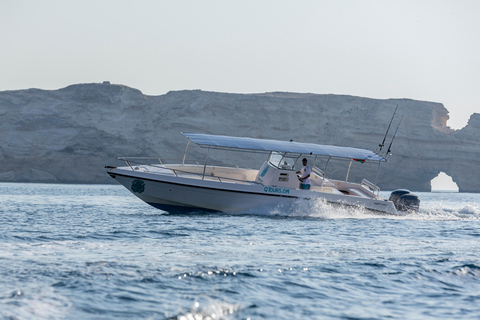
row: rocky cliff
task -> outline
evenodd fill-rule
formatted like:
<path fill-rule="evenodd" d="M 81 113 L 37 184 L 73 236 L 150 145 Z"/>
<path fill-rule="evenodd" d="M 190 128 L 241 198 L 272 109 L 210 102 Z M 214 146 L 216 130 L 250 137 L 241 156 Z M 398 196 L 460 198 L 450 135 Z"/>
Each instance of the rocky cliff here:
<path fill-rule="evenodd" d="M 461 130 L 452 130 L 445 125 L 449 114 L 442 104 L 404 99 L 380 100 L 349 96 L 286 93 L 236 94 L 196 91 L 178 91 L 159 96 L 148 96 L 137 90 L 123 85 L 99 84 L 80 84 L 52 91 L 34 89 L 0 92 L 0 162 L 0 181 L 83 183 L 114 183 L 104 171 L 104 165 L 122 165 L 117 156 L 160 156 L 164 158 L 182 158 L 187 140 L 180 132 L 196 132 L 288 140 L 375 149 L 382 140 L 394 109 L 398 105 L 397 116 L 392 126 L 394 130 L 401 114 L 403 119 L 393 146 L 393 154 L 388 163 L 382 165 L 378 184 L 383 189 L 389 190 L 400 187 L 418 191 L 430 191 L 430 181 L 442 171 L 451 176 L 462 192 L 480 192 L 480 184 L 477 172 L 480 172 L 480 114 L 474 114 L 466 127 Z M 257 168 L 264 156 L 211 152 L 213 160 L 223 162 L 235 159 L 245 166 Z M 354 181 L 365 175 L 371 182 L 375 179 L 377 168 L 367 164 L 354 163 L 350 179 Z M 347 162 L 328 166 L 329 175 L 344 178 Z M 192 146 L 189 153 L 190 157 L 204 159 L 204 154 L 200 148 Z M 386 141 L 388 147 L 393 130 Z"/>

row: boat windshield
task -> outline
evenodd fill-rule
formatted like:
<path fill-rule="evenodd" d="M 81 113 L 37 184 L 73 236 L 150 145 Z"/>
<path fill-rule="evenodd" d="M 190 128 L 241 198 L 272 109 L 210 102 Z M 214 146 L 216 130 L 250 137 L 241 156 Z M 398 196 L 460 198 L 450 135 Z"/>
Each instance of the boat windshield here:
<path fill-rule="evenodd" d="M 276 152 L 272 152 L 268 160 L 272 165 L 280 169 L 293 170 L 296 159 L 296 158 L 286 156 L 285 154 L 280 153 Z"/>

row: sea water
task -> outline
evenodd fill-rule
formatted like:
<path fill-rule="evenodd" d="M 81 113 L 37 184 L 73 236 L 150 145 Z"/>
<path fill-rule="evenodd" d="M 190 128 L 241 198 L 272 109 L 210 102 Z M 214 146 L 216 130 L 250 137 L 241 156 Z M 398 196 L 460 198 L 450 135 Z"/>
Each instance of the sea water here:
<path fill-rule="evenodd" d="M 59 185 L 2 183 L 0 190 L 0 319 L 480 319 L 480 195 L 456 193 L 418 193 L 422 201 L 420 212 L 401 217 L 378 215 L 365 210 L 332 206 L 321 202 L 300 202 L 292 208 L 267 208 L 262 212 L 240 215 L 200 212 L 193 214 L 167 214 L 143 203 L 119 185 Z"/>

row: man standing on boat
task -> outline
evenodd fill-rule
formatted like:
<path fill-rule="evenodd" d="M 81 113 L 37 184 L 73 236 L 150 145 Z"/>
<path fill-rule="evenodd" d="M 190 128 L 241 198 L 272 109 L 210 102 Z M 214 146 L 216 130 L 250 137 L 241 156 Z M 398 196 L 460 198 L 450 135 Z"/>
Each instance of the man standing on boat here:
<path fill-rule="evenodd" d="M 311 173 L 310 169 L 307 164 L 307 159 L 303 157 L 302 162 L 303 166 L 301 170 L 296 172 L 297 174 L 301 174 L 301 176 L 299 179 L 301 183 L 300 185 L 300 189 L 309 190 L 310 188 L 310 173 Z"/>

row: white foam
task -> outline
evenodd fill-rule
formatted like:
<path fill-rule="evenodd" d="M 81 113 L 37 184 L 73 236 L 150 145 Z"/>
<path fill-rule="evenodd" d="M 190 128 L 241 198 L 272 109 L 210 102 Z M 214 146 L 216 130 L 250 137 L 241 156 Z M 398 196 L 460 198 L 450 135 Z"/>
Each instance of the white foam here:
<path fill-rule="evenodd" d="M 323 200 L 319 199 L 317 200 L 298 200 L 294 202 L 286 202 L 280 205 L 258 208 L 241 213 L 244 214 L 251 214 L 293 217 L 311 217 L 325 219 L 388 219 L 411 220 L 424 220 L 428 221 L 443 220 L 469 220 L 476 221 L 480 220 L 480 207 L 474 202 L 470 203 L 466 203 L 459 207 L 458 202 L 454 204 L 450 203 L 430 201 L 420 206 L 419 212 L 411 212 L 405 215 L 398 216 L 369 210 L 361 207 L 354 207 L 328 203 Z"/>
<path fill-rule="evenodd" d="M 213 300 L 209 300 L 204 306 L 202 302 L 196 301 L 190 311 L 186 313 L 178 315 L 177 318 L 179 320 L 223 320 L 228 319 L 233 316 L 233 314 L 237 312 L 240 306 L 233 304 Z"/>

